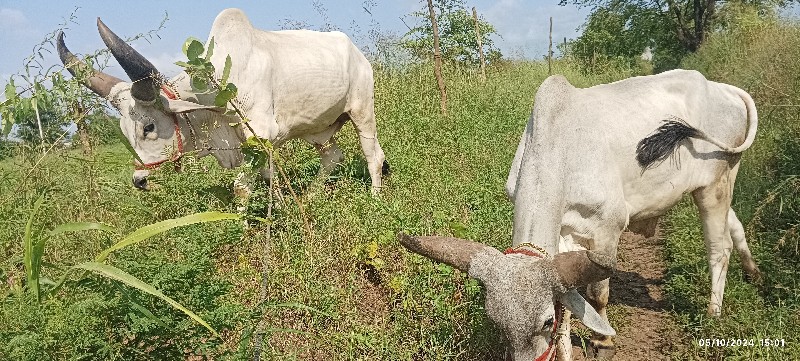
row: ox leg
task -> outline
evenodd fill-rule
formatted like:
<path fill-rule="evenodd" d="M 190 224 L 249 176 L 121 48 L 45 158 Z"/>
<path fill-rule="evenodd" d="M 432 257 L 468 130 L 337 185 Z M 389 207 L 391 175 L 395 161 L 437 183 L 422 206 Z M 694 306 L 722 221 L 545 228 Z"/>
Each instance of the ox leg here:
<path fill-rule="evenodd" d="M 556 360 L 572 360 L 572 345 L 570 337 L 570 328 L 571 311 L 565 309 L 563 314 L 561 323 L 556 331 L 557 343 L 557 347 L 556 351 L 557 355 Z"/>
<path fill-rule="evenodd" d="M 342 152 L 338 146 L 334 137 L 331 137 L 325 144 L 313 144 L 319 153 L 321 160 L 320 176 L 326 177 L 332 173 L 336 166 L 342 162 L 344 158 Z"/>
<path fill-rule="evenodd" d="M 761 277 L 761 273 L 756 264 L 752 256 L 745 238 L 745 232 L 741 222 L 736 215 L 732 207 L 728 212 L 727 220 L 731 238 L 734 246 L 739 253 L 743 268 L 745 272 L 745 278 L 749 278 L 750 281 L 760 281 Z"/>
<path fill-rule="evenodd" d="M 608 322 L 607 311 L 607 306 L 609 298 L 609 278 L 605 280 L 587 285 L 586 299 L 604 320 Z M 587 353 L 590 357 L 611 360 L 615 353 L 615 346 L 611 336 L 603 335 L 593 332 Z"/>
<path fill-rule="evenodd" d="M 379 193 L 382 183 L 382 174 L 385 167 L 388 172 L 388 163 L 385 162 L 385 155 L 378 141 L 375 126 L 374 113 L 369 121 L 365 122 L 359 121 L 355 115 L 351 115 L 359 136 L 359 140 L 364 153 L 371 179 L 372 189 L 373 194 Z"/>
<path fill-rule="evenodd" d="M 237 176 L 233 183 L 233 191 L 237 207 L 237 213 L 243 215 L 247 212 L 247 208 L 254 184 L 255 177 L 247 172 L 241 171 Z M 243 218 L 242 223 L 244 229 L 249 229 L 249 224 L 247 220 Z"/>
<path fill-rule="evenodd" d="M 697 190 L 692 193 L 696 204 L 700 212 L 703 228 L 705 244 L 708 256 L 709 267 L 711 278 L 711 294 L 707 311 L 709 315 L 720 316 L 730 255 L 732 248 L 732 239 L 728 223 L 728 218 L 731 200 L 731 188 L 727 180 L 727 175 L 723 175 L 717 183 Z"/>

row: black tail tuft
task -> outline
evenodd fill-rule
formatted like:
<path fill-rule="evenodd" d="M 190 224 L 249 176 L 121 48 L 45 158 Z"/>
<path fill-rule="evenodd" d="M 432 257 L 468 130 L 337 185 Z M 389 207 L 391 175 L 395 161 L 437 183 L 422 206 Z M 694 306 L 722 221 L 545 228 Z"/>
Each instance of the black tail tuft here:
<path fill-rule="evenodd" d="M 688 125 L 684 120 L 678 118 L 674 118 L 670 120 L 665 120 L 665 124 L 656 129 L 653 133 L 640 141 L 637 146 L 636 153 L 636 158 L 643 171 L 661 163 L 676 151 L 681 141 L 688 138 L 696 137 L 700 137 L 701 133 L 696 129 Z"/>

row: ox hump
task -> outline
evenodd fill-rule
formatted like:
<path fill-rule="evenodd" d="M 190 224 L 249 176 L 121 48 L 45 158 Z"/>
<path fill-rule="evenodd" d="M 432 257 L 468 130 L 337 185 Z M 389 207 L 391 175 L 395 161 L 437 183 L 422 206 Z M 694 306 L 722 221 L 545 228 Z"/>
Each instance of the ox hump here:
<path fill-rule="evenodd" d="M 538 89 L 535 98 L 534 110 L 535 118 L 544 120 L 552 118 L 555 114 L 563 112 L 570 101 L 570 98 L 575 88 L 563 75 L 554 75 L 545 79 Z"/>
<path fill-rule="evenodd" d="M 214 33 L 217 31 L 223 31 L 226 29 L 232 29 L 242 27 L 252 28 L 252 24 L 246 14 L 241 9 L 235 8 L 228 8 L 219 13 L 214 22 L 212 28 Z"/>

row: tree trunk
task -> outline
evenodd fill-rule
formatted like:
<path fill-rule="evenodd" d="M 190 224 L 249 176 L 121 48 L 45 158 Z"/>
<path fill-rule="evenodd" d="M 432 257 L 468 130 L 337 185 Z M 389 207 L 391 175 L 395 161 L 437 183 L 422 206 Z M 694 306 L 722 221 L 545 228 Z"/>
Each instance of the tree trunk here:
<path fill-rule="evenodd" d="M 447 117 L 447 101 L 446 86 L 443 78 L 441 69 L 442 65 L 438 28 L 432 0 L 427 0 L 432 26 L 434 42 L 434 71 L 441 97 L 440 102 L 441 112 L 443 116 Z"/>
<path fill-rule="evenodd" d="M 480 65 L 481 74 L 481 78 L 484 82 L 486 80 L 485 61 L 483 52 L 482 47 L 482 38 L 480 32 L 476 8 L 472 6 L 472 14 L 474 22 L 478 50 Z"/>
<path fill-rule="evenodd" d="M 80 104 L 74 104 L 73 112 L 76 125 L 82 149 L 83 154 L 88 157 L 92 155 L 92 150 L 91 141 L 86 120 L 86 115 L 83 108 Z"/>

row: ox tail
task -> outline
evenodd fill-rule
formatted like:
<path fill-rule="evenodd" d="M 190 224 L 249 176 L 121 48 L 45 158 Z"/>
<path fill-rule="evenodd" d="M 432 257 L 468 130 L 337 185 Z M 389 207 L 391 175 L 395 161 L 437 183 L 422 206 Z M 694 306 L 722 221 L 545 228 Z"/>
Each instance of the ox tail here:
<path fill-rule="evenodd" d="M 646 170 L 662 162 L 676 151 L 681 142 L 685 139 L 690 138 L 702 139 L 711 143 L 728 153 L 734 154 L 742 152 L 750 147 L 754 141 L 758 124 L 757 111 L 754 102 L 748 93 L 736 87 L 728 85 L 742 100 L 745 104 L 747 112 L 748 128 L 744 142 L 739 146 L 731 147 L 695 128 L 682 119 L 676 117 L 668 120 L 650 135 L 643 139 L 637 144 L 636 159 L 642 169 Z"/>

